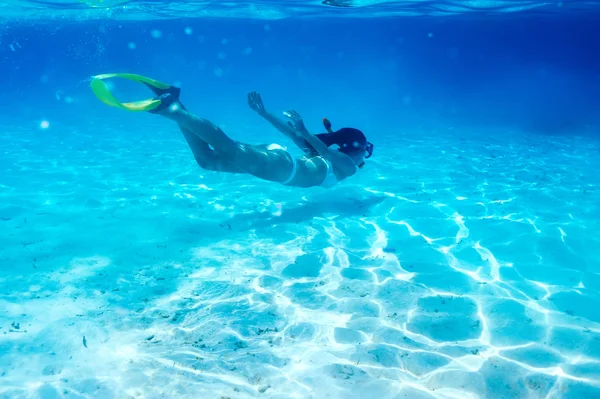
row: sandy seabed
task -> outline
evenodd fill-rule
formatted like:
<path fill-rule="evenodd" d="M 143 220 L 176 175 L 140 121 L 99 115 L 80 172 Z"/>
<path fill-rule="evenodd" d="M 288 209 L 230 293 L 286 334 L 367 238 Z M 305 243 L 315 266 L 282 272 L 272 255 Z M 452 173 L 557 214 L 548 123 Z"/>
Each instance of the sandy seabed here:
<path fill-rule="evenodd" d="M 523 134 L 490 135 L 445 131 L 377 139 L 375 154 L 361 173 L 332 189 L 294 189 L 240 175 L 226 175 L 198 170 L 181 137 L 165 130 L 144 141 L 124 132 L 104 130 L 102 138 L 87 133 L 47 131 L 42 138 L 17 127 L 0 134 L 0 231 L 0 398 L 411 398 L 503 399 L 512 398 L 600 398 L 600 242 L 599 143 L 589 138 L 535 136 Z"/>

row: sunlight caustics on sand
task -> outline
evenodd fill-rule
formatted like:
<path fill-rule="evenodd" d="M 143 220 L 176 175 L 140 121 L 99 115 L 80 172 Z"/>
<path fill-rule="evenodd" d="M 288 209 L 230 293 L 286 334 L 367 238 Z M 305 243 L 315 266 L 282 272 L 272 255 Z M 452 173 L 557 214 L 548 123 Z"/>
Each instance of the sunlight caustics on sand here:
<path fill-rule="evenodd" d="M 319 189 L 299 191 L 244 177 L 199 171 L 181 141 L 166 131 L 133 147 L 129 134 L 114 132 L 90 147 L 87 134 L 74 132 L 67 150 L 56 140 L 35 144 L 22 135 L 18 143 L 0 140 L 0 150 L 7 155 L 7 177 L 2 180 L 0 219 L 2 230 L 0 289 L 0 397 L 5 398 L 255 398 L 585 398 L 600 397 L 600 282 L 598 263 L 598 145 L 583 138 L 550 138 L 543 143 L 525 133 L 497 141 L 456 135 L 391 137 L 362 175 L 330 191 Z"/>

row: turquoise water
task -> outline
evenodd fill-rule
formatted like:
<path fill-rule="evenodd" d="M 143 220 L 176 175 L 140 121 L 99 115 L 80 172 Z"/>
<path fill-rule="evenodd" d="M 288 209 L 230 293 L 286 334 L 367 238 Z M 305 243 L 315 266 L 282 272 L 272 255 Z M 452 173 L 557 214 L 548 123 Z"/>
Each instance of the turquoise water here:
<path fill-rule="evenodd" d="M 403 16 L 448 16 L 468 14 L 472 13 L 478 16 L 489 14 L 506 13 L 515 13 L 534 10 L 537 14 L 561 14 L 566 12 L 584 16 L 597 10 L 597 2 L 582 0 L 542 2 L 523 0 L 434 1 L 404 0 L 317 0 L 299 1 L 295 0 L 259 1 L 237 1 L 225 2 L 214 0 L 175 2 L 155 0 L 75 0 L 37 1 L 5 0 L 2 11 L 3 16 L 41 20 L 67 17 L 80 21 L 84 21 L 90 18 L 114 18 L 120 20 L 147 20 L 169 18 L 223 17 L 228 18 L 258 18 L 262 20 L 274 20 L 291 17 L 330 18 L 353 16 L 365 18 Z"/>
<path fill-rule="evenodd" d="M 6 89 L 0 94 L 0 230 L 0 398 L 482 398 L 600 398 L 600 216 L 598 116 L 600 89 L 596 6 L 590 2 L 541 3 L 523 2 L 338 2 L 338 7 L 317 2 L 146 2 L 56 3 L 10 1 L 0 8 L 0 68 Z M 328 116 L 336 127 L 357 126 L 376 147 L 364 170 L 333 188 L 296 189 L 246 176 L 200 170 L 175 124 L 159 116 L 127 112 L 102 105 L 89 89 L 89 76 L 110 72 L 139 73 L 180 85 L 186 108 L 213 121 L 234 138 L 253 143 L 280 143 L 298 156 L 295 146 L 246 107 L 246 93 L 258 89 L 274 114 L 294 107 L 304 116 L 310 131 L 321 132 L 320 118 Z M 115 92 L 130 100 L 149 96 L 142 88 L 114 81 Z"/>

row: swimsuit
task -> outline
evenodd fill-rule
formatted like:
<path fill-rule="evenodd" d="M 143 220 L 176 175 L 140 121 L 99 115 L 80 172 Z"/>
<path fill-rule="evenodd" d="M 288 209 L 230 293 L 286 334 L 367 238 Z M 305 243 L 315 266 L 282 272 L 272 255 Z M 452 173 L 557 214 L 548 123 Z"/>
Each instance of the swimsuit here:
<path fill-rule="evenodd" d="M 286 185 L 288 184 L 294 179 L 297 172 L 297 161 L 288 151 L 288 154 L 290 157 L 292 161 L 292 171 L 287 179 L 281 184 Z"/>
<path fill-rule="evenodd" d="M 321 187 L 328 188 L 334 186 L 338 181 L 337 176 L 335 175 L 333 167 L 330 161 L 326 160 L 324 157 L 320 156 L 320 157 L 325 163 L 327 168 L 325 177 L 323 181 L 320 185 Z M 296 175 L 297 171 L 297 162 L 296 158 L 291 155 L 286 149 L 276 144 L 272 144 L 267 147 L 270 150 L 278 149 L 286 151 L 292 162 L 292 170 L 289 176 L 286 180 L 281 183 L 284 185 L 286 185 L 292 182 Z"/>
<path fill-rule="evenodd" d="M 321 157 L 326 164 L 327 168 L 325 179 L 323 181 L 320 186 L 323 187 L 328 188 L 334 186 L 338 181 L 338 180 L 334 172 L 333 166 L 332 166 L 331 162 L 322 157 Z"/>

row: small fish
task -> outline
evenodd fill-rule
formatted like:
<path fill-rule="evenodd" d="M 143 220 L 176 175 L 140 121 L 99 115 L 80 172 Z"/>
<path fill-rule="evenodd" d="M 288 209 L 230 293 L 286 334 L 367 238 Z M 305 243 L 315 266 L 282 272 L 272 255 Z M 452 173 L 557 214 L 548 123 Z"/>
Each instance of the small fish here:
<path fill-rule="evenodd" d="M 83 344 L 86 349 L 87 347 L 87 341 L 85 336 L 83 336 Z"/>

